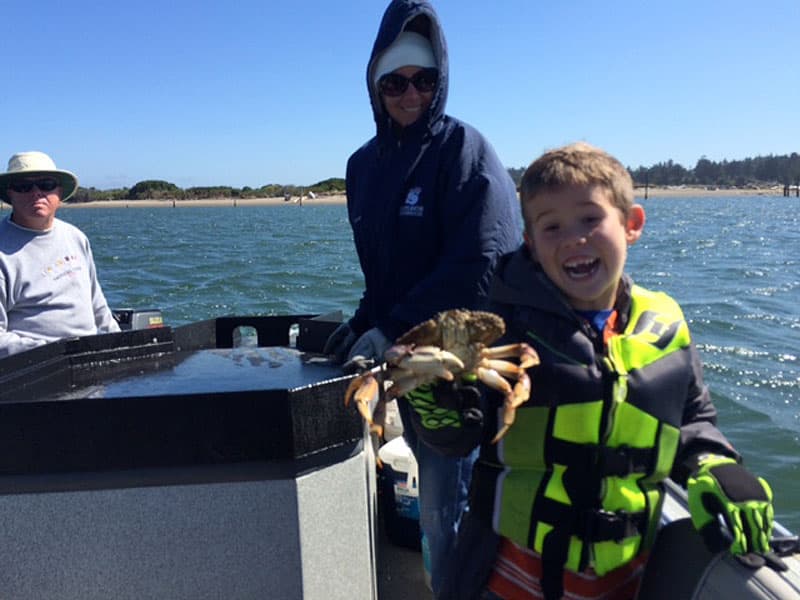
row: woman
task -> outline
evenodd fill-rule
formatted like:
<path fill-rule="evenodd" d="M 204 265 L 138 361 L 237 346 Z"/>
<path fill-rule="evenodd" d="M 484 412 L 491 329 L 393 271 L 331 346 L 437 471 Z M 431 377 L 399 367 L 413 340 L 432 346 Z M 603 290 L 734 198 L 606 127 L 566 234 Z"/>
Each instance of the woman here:
<path fill-rule="evenodd" d="M 366 286 L 355 316 L 335 331 L 325 348 L 341 360 L 358 356 L 380 360 L 391 340 L 442 310 L 460 307 L 474 309 L 483 306 L 497 257 L 517 247 L 522 240 L 515 186 L 487 140 L 471 126 L 445 114 L 448 85 L 448 55 L 444 36 L 438 17 L 429 3 L 412 0 L 394 0 L 385 11 L 367 68 L 367 85 L 377 133 L 348 159 L 346 179 L 349 218 Z M 419 443 L 409 425 L 403 433 L 419 464 L 420 524 L 430 548 L 432 586 L 435 593 L 441 585 L 441 570 L 466 501 L 473 458 L 448 458 Z M 402 420 L 408 424 L 411 407 L 406 398 L 398 401 Z"/>

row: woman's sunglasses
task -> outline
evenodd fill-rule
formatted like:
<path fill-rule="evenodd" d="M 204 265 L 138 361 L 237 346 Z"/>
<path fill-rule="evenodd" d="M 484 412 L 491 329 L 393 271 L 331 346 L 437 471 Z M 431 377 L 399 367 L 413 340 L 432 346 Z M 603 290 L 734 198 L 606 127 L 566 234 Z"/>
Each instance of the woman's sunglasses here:
<path fill-rule="evenodd" d="M 43 192 L 50 192 L 60 185 L 60 182 L 52 178 L 40 178 L 42 179 L 30 180 L 18 180 L 9 184 L 8 187 L 15 192 L 20 193 L 27 193 L 31 191 L 34 186 Z"/>
<path fill-rule="evenodd" d="M 413 84 L 416 90 L 420 93 L 429 93 L 435 90 L 438 80 L 438 70 L 434 68 L 428 68 L 419 71 L 409 78 L 396 73 L 389 73 L 383 76 L 379 80 L 379 90 L 383 95 L 391 97 L 398 97 L 405 93 L 408 87 L 409 83 Z"/>

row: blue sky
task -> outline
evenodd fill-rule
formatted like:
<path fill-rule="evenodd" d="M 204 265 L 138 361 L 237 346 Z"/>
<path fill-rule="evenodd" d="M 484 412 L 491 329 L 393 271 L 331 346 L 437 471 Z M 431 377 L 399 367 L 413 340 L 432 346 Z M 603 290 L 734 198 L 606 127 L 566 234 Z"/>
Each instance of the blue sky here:
<path fill-rule="evenodd" d="M 364 80 L 366 64 L 386 2 L 376 0 L 318 1 L 230 0 L 226 2 L 139 0 L 132 2 L 35 0 L 3 3 L 0 43 L 4 83 L 0 89 L 0 162 L 15 152 L 34 149 L 49 152 L 59 166 L 76 172 L 85 187 L 128 187 L 143 179 L 163 179 L 184 187 L 205 185 L 260 186 L 269 183 L 308 185 L 330 177 L 343 177 L 348 155 L 375 132 Z M 474 125 L 487 136 L 508 168 L 525 166 L 545 149 L 580 139 L 602 146 L 633 168 L 671 159 L 691 168 L 701 156 L 717 160 L 800 151 L 800 2 L 796 0 L 675 0 L 670 2 L 505 0 L 434 0 L 449 45 L 451 80 L 447 112 Z"/>

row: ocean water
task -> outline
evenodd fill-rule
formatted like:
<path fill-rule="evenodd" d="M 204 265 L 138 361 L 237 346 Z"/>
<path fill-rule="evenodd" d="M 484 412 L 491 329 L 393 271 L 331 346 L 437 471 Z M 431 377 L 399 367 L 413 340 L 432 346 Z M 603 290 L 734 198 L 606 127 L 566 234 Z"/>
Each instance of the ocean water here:
<path fill-rule="evenodd" d="M 643 286 L 665 290 L 681 303 L 704 362 L 706 379 L 719 412 L 719 425 L 745 457 L 745 465 L 772 483 L 777 516 L 790 529 L 800 532 L 800 257 L 800 202 L 795 198 L 772 197 L 656 198 L 644 201 L 648 219 L 642 239 L 630 250 L 628 272 Z M 161 308 L 166 323 L 173 326 L 224 315 L 260 315 L 325 312 L 340 309 L 349 317 L 357 305 L 363 285 L 344 206 L 288 206 L 266 207 L 207 207 L 82 209 L 65 207 L 58 215 L 89 234 L 105 295 L 113 307 Z"/>

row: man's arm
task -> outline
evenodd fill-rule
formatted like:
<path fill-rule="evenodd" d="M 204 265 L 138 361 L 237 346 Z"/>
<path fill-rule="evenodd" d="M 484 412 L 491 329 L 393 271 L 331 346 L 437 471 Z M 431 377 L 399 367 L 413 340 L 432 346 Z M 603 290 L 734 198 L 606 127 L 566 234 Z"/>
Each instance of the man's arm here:
<path fill-rule="evenodd" d="M 0 358 L 14 354 L 45 344 L 46 340 L 39 339 L 25 336 L 8 330 L 8 322 L 6 309 L 5 288 L 4 282 L 0 279 Z"/>

